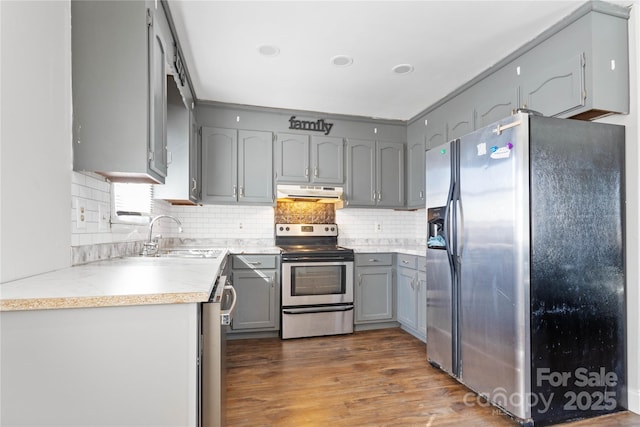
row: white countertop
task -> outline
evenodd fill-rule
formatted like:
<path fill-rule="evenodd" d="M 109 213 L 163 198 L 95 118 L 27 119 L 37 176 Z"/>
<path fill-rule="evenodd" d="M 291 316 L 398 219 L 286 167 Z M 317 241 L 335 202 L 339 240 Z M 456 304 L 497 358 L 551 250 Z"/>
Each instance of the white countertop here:
<path fill-rule="evenodd" d="M 217 258 L 187 258 L 130 256 L 76 266 L 0 284 L 0 311 L 132 305 L 183 303 L 194 303 L 207 301 L 213 288 L 222 263 L 229 251 L 223 249 Z"/>
<path fill-rule="evenodd" d="M 227 254 L 280 254 L 280 248 L 273 246 L 262 246 L 220 249 L 221 253 L 217 258 L 147 257 L 133 256 L 117 258 L 80 265 L 9 282 L 0 284 L 0 311 L 30 310 L 152 304 L 193 303 L 204 302 L 208 300 L 220 270 L 222 262 Z M 421 246 L 369 245 L 346 245 L 357 253 L 398 253 L 425 256 L 425 248 Z"/>
<path fill-rule="evenodd" d="M 411 255 L 426 256 L 426 246 L 412 246 L 382 245 L 346 245 L 347 248 L 353 249 L 355 253 L 398 253 Z"/>

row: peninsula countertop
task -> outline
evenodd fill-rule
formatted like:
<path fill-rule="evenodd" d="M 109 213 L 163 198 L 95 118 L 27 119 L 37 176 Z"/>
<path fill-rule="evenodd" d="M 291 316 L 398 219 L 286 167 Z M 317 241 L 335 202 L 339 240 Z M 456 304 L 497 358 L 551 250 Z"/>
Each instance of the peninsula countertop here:
<path fill-rule="evenodd" d="M 0 284 L 0 311 L 31 310 L 89 307 L 207 302 L 223 263 L 229 251 L 224 248 L 216 258 L 152 257 L 130 256 L 80 265 Z"/>

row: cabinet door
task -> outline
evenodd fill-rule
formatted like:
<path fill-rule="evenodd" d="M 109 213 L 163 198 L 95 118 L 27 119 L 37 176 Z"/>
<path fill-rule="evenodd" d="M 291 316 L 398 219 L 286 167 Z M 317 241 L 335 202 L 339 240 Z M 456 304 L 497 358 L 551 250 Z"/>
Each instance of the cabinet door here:
<path fill-rule="evenodd" d="M 509 116 L 518 108 L 518 89 L 510 85 L 497 85 L 501 82 L 494 82 L 494 87 L 488 89 L 484 92 L 482 97 L 476 106 L 475 111 L 475 128 L 478 129 L 486 126 L 494 122 Z"/>
<path fill-rule="evenodd" d="M 249 203 L 273 203 L 273 187 L 272 183 L 273 169 L 272 157 L 273 151 L 272 132 L 238 130 L 238 201 Z"/>
<path fill-rule="evenodd" d="M 447 140 L 455 139 L 472 132 L 474 128 L 473 112 L 467 105 L 464 105 L 454 108 L 448 111 L 447 120 Z"/>
<path fill-rule="evenodd" d="M 355 323 L 377 321 L 394 321 L 393 275 L 391 267 L 381 268 L 372 268 L 366 267 L 357 269 L 356 274 L 356 314 Z"/>
<path fill-rule="evenodd" d="M 531 75 L 524 76 L 523 91 L 523 107 L 537 111 L 546 116 L 554 116 L 579 107 L 585 105 L 584 88 L 584 54 L 579 54 L 554 64 Z"/>
<path fill-rule="evenodd" d="M 199 202 L 202 196 L 201 181 L 202 174 L 201 169 L 202 146 L 200 139 L 194 109 L 189 112 L 190 124 L 189 149 L 189 199 L 193 202 Z"/>
<path fill-rule="evenodd" d="M 149 88 L 150 124 L 149 147 L 149 169 L 163 177 L 167 176 L 166 119 L 167 115 L 166 106 L 167 99 L 166 78 L 166 64 L 169 60 L 168 53 L 168 44 L 161 29 L 161 19 L 165 16 L 160 12 L 152 15 L 152 24 L 149 28 Z"/>
<path fill-rule="evenodd" d="M 424 207 L 425 199 L 425 144 L 424 140 L 408 141 L 407 152 L 407 207 L 414 208 Z"/>
<path fill-rule="evenodd" d="M 309 137 L 306 135 L 302 135 L 281 133 L 277 135 L 276 146 L 276 180 L 279 182 L 285 182 L 302 183 L 310 181 L 310 175 L 309 162 L 310 154 Z"/>
<path fill-rule="evenodd" d="M 426 302 L 426 272 L 422 271 L 418 272 L 417 292 L 417 296 L 418 324 L 418 331 L 422 340 L 426 342 L 426 311 L 427 307 Z"/>
<path fill-rule="evenodd" d="M 376 167 L 375 156 L 375 141 L 351 139 L 347 141 L 347 202 L 348 206 L 374 206 L 376 202 L 375 196 L 377 191 L 376 187 L 375 172 Z"/>
<path fill-rule="evenodd" d="M 429 121 L 426 127 L 425 142 L 426 146 L 426 150 L 428 150 L 443 144 L 447 142 L 446 133 L 446 125 L 444 121 L 429 120 Z"/>
<path fill-rule="evenodd" d="M 398 143 L 383 142 L 379 141 L 377 144 L 377 158 L 376 177 L 378 191 L 377 198 L 377 205 L 381 207 L 404 207 L 404 180 L 405 176 L 404 169 L 404 144 Z"/>
<path fill-rule="evenodd" d="M 344 181 L 344 143 L 343 138 L 322 136 L 313 136 L 311 139 L 311 160 L 312 174 L 311 178 L 312 182 L 334 184 L 342 184 Z"/>
<path fill-rule="evenodd" d="M 203 191 L 202 200 L 209 203 L 220 202 L 235 202 L 237 199 L 237 131 L 233 129 L 202 127 L 202 157 Z"/>
<path fill-rule="evenodd" d="M 271 330 L 277 330 L 279 323 L 279 316 L 276 280 L 276 272 L 272 270 L 241 270 L 243 271 L 232 271 L 232 282 L 237 294 L 237 303 L 233 313 L 232 325 L 231 329 L 235 331 L 252 329 Z"/>
<path fill-rule="evenodd" d="M 399 268 L 397 271 L 397 305 L 398 309 L 397 314 L 397 318 L 400 323 L 410 328 L 415 329 L 417 328 L 417 315 L 416 292 L 416 271 L 408 268 Z"/>

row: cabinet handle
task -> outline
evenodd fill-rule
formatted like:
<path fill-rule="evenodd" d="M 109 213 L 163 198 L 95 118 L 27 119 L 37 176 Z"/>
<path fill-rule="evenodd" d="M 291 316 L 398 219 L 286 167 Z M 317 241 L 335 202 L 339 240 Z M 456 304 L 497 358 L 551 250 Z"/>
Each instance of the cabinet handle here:
<path fill-rule="evenodd" d="M 376 259 L 372 259 L 374 258 L 370 259 L 369 258 L 368 262 L 378 262 L 378 260 Z"/>
<path fill-rule="evenodd" d="M 240 186 L 240 192 L 239 196 L 242 197 L 246 196 L 245 195 L 244 191 L 244 187 L 242 186 Z"/>
<path fill-rule="evenodd" d="M 192 178 L 192 186 L 191 191 L 194 192 L 196 191 L 197 187 L 197 182 L 195 178 Z"/>
<path fill-rule="evenodd" d="M 424 192 L 422 189 L 419 193 L 419 197 L 420 199 L 424 199 Z"/>
<path fill-rule="evenodd" d="M 317 165 L 314 169 L 314 176 L 317 177 L 319 176 L 319 171 Z"/>
<path fill-rule="evenodd" d="M 381 192 L 378 192 L 378 196 L 377 200 L 380 201 L 382 200 Z"/>
<path fill-rule="evenodd" d="M 237 187 L 235 184 L 233 187 L 233 197 L 236 197 L 237 195 Z"/>
<path fill-rule="evenodd" d="M 361 286 L 362 282 L 362 276 L 360 273 L 358 276 L 358 286 Z"/>
<path fill-rule="evenodd" d="M 309 167 L 305 168 L 305 177 L 309 177 L 309 168 L 307 168 Z"/>
<path fill-rule="evenodd" d="M 405 260 L 402 260 L 402 263 L 405 264 L 409 264 L 409 261 Z"/>
<path fill-rule="evenodd" d="M 258 266 L 262 264 L 260 261 L 256 261 L 252 262 L 247 263 L 253 266 Z"/>
<path fill-rule="evenodd" d="M 172 152 L 167 150 L 167 165 L 168 165 L 172 163 Z"/>

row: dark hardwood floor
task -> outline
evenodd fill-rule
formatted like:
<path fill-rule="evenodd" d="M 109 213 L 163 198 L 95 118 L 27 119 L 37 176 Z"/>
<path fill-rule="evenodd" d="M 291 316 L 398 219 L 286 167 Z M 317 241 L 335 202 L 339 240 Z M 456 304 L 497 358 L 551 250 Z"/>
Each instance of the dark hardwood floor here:
<path fill-rule="evenodd" d="M 444 426 L 518 426 L 515 422 L 501 412 L 478 401 L 468 389 L 427 363 L 425 344 L 398 328 L 358 332 L 350 335 L 287 340 L 273 338 L 227 341 L 227 375 L 226 420 L 229 427 L 255 426 L 423 426 L 427 427 Z M 610 426 L 640 426 L 640 415 L 624 412 L 593 419 L 564 424 L 563 427 Z"/>

